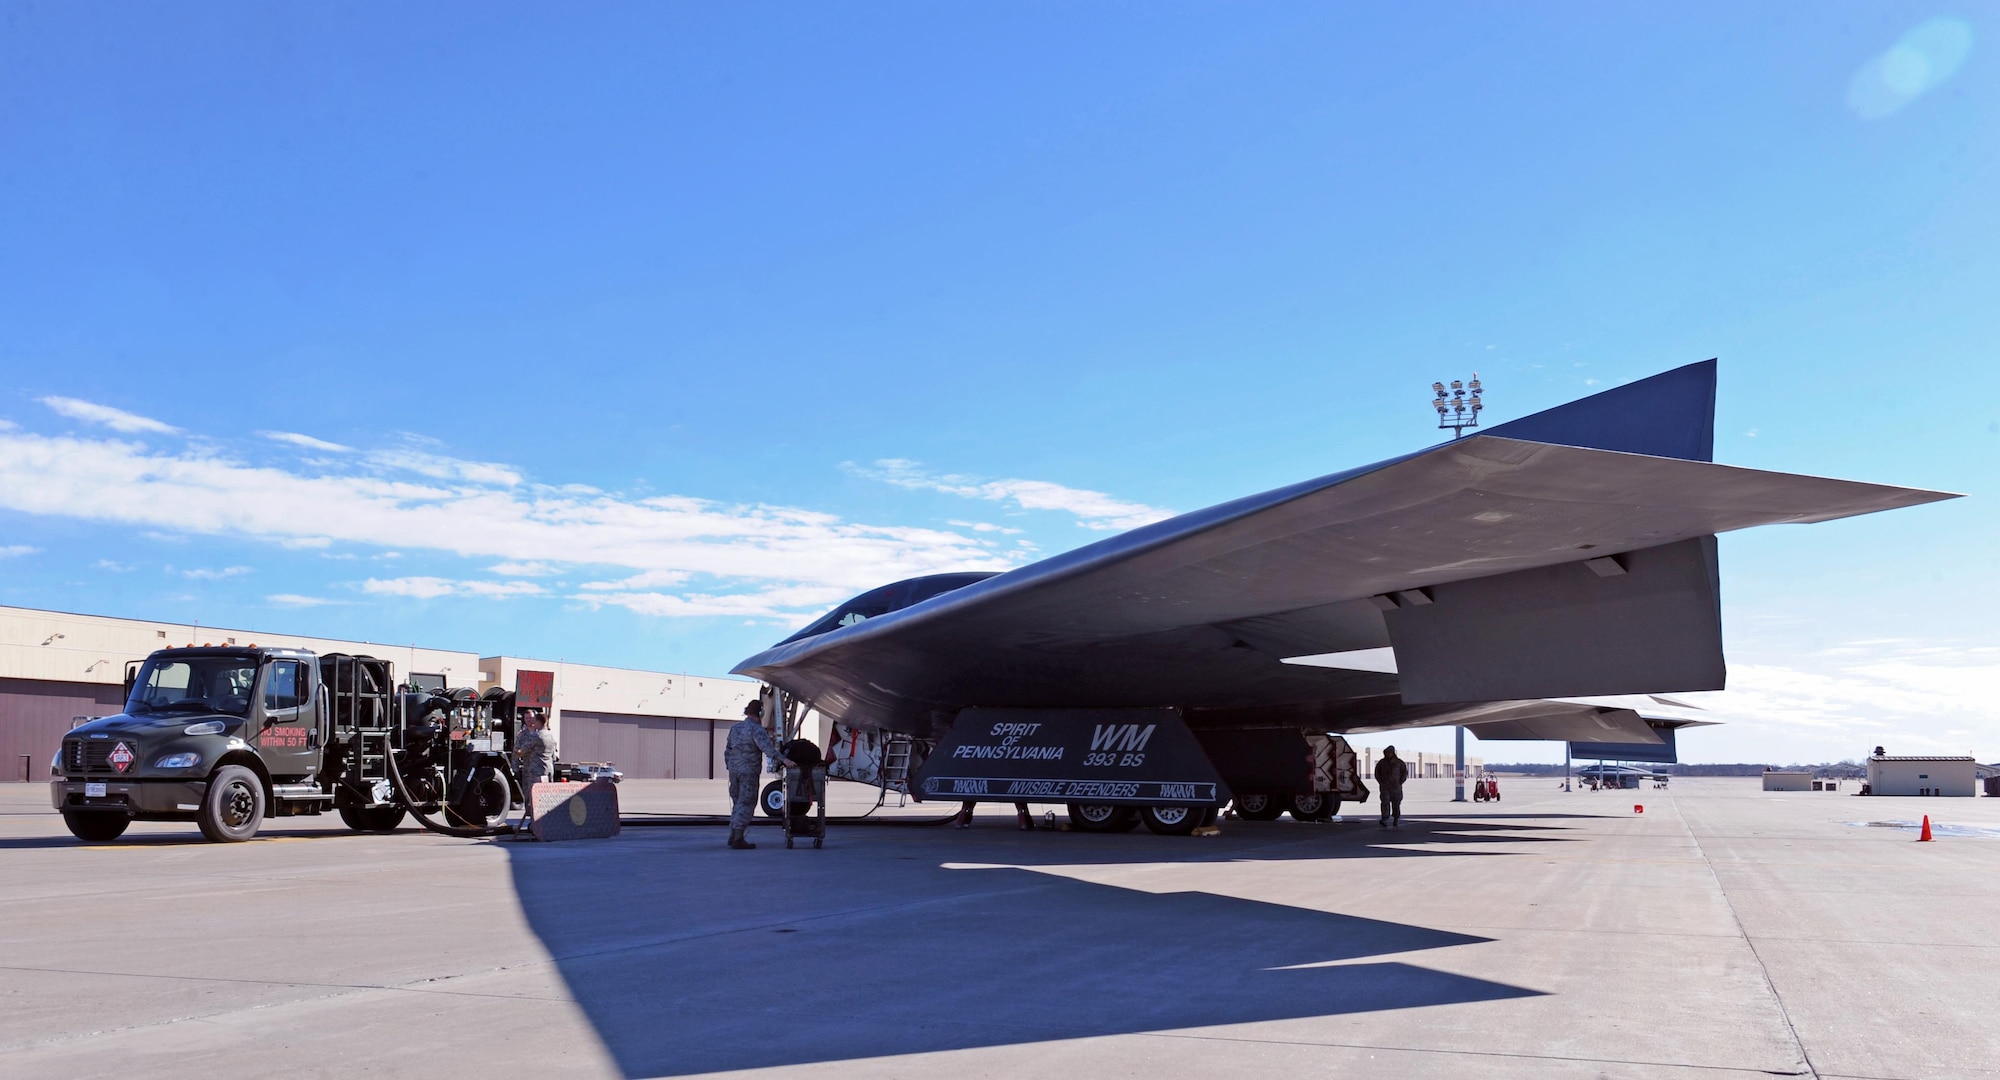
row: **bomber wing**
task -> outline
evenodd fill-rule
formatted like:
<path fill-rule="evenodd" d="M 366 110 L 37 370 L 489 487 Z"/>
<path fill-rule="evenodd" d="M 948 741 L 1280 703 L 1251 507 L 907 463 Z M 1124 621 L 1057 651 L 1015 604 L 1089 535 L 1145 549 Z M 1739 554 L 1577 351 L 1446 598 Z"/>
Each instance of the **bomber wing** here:
<path fill-rule="evenodd" d="M 1937 492 L 1712 464 L 1713 361 L 1682 368 L 1447 444 L 1174 517 L 966 586 L 907 608 L 760 652 L 734 669 L 785 688 L 837 721 L 926 732 L 965 706 L 1180 707 L 1199 721 L 1312 720 L 1331 730 L 1357 730 L 1365 713 L 1377 727 L 1468 721 L 1420 718 L 1542 698 L 1720 689 L 1723 678 L 1714 534 L 1766 524 L 1819 522 L 1954 497 Z M 1286 657 L 1394 649 L 1395 671 L 1284 664 Z"/>

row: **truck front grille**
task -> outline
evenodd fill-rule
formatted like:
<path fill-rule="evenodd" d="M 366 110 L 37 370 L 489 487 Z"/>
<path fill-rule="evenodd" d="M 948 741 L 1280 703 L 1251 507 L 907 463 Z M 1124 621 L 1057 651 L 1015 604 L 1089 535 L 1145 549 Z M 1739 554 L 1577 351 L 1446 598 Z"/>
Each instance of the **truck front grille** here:
<path fill-rule="evenodd" d="M 65 773 L 116 773 L 109 761 L 109 756 L 120 740 L 114 739 L 66 739 L 63 744 L 63 760 Z M 136 754 L 136 750 L 128 741 L 127 746 Z"/>

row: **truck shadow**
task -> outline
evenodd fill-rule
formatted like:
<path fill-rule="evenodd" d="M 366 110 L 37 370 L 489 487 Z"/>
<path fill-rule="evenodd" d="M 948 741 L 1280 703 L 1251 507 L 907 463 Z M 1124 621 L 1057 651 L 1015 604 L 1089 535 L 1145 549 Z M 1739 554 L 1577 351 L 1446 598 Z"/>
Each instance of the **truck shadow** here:
<path fill-rule="evenodd" d="M 1142 1032 L 1293 1019 L 1533 996 L 1538 991 L 1377 957 L 1477 944 L 1489 939 L 1404 924 L 1199 892 L 1150 893 L 1014 868 L 947 869 L 943 860 L 1004 854 L 926 836 L 834 837 L 826 851 L 765 851 L 725 852 L 714 829 L 631 832 L 615 842 L 506 846 L 523 911 L 624 1076 L 680 1075 Z"/>

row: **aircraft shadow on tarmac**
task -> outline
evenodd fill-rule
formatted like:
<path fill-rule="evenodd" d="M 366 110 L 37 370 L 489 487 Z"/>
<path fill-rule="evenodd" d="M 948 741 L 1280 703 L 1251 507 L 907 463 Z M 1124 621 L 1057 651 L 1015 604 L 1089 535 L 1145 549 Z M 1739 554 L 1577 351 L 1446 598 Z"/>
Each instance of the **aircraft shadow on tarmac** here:
<path fill-rule="evenodd" d="M 1480 943 L 1488 938 L 1200 892 L 1148 893 L 1015 868 L 945 870 L 927 843 L 916 860 L 890 852 L 723 852 L 710 829 L 638 844 L 508 847 L 517 891 L 528 922 L 554 957 L 571 993 L 626 1076 L 676 1075 L 1535 996 L 1539 991 L 1372 957 Z M 966 849 L 968 860 L 1002 853 Z"/>

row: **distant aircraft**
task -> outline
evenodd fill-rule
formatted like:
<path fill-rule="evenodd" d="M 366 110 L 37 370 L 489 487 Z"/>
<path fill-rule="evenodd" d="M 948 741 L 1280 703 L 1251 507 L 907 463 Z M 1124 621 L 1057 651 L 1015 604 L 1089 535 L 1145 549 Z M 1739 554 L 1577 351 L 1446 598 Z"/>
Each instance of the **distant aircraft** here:
<path fill-rule="evenodd" d="M 1641 782 L 1647 780 L 1667 780 L 1671 776 L 1656 768 L 1619 764 L 1600 763 L 1576 769 L 1574 775 L 1579 782 L 1608 787 L 1638 787 Z"/>
<path fill-rule="evenodd" d="M 1276 804 L 1304 817 L 1363 792 L 1341 734 L 1464 724 L 1481 737 L 1659 745 L 1661 729 L 1632 708 L 1569 699 L 1723 688 L 1716 534 L 1765 524 L 1818 522 L 1952 498 L 1950 494 L 1712 464 L 1715 361 L 1683 367 L 1423 450 L 1178 516 L 1001 574 L 945 574 L 900 581 L 862 594 L 734 669 L 772 685 L 785 716 L 813 709 L 833 723 L 832 772 L 937 799 L 1062 802 L 1082 828 L 1130 827 L 1135 809 L 1156 832 L 1187 832 L 1232 796 L 1250 817 Z"/>

